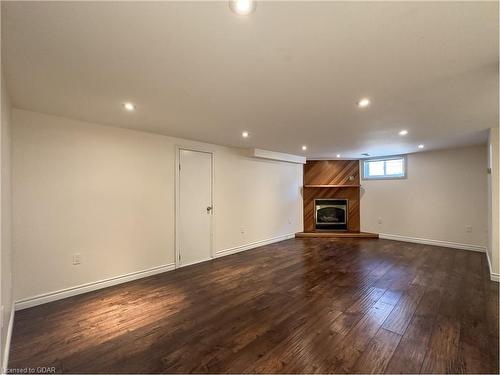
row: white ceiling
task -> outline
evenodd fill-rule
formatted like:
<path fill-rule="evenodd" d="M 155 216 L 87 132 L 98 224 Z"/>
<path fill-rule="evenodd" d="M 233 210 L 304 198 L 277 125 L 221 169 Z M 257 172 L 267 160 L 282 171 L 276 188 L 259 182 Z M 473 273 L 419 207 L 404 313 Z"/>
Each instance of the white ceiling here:
<path fill-rule="evenodd" d="M 258 2 L 256 12 L 245 18 L 230 12 L 227 1 L 209 2 L 2 2 L 2 57 L 12 103 L 16 107 L 100 123 L 240 147 L 253 147 L 298 154 L 303 144 L 308 144 L 307 156 L 328 158 L 340 153 L 344 157 L 358 158 L 365 152 L 375 155 L 415 152 L 418 143 L 424 143 L 427 149 L 444 148 L 485 142 L 486 128 L 498 126 L 498 30 L 498 2 Z M 363 96 L 371 97 L 373 104 L 368 110 L 357 110 L 355 102 Z M 134 113 L 125 112 L 121 104 L 129 99 L 138 107 Z M 410 131 L 406 138 L 396 135 L 401 128 Z M 252 135 L 247 139 L 241 139 L 243 129 Z"/>

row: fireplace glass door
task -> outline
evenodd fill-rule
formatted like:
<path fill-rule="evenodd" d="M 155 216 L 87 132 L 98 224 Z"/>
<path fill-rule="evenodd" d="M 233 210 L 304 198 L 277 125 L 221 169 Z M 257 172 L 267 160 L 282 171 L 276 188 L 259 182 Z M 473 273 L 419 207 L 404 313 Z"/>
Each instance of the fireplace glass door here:
<path fill-rule="evenodd" d="M 315 227 L 319 230 L 347 230 L 348 218 L 348 201 L 345 199 L 315 199 Z"/>

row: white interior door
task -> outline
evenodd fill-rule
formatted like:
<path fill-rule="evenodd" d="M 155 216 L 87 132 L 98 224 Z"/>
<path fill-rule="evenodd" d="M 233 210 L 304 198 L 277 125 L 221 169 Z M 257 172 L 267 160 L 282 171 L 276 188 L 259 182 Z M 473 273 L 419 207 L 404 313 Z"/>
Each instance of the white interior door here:
<path fill-rule="evenodd" d="M 178 222 L 179 226 L 178 231 L 179 238 L 178 245 L 178 266 L 184 266 L 210 259 L 212 253 L 211 249 L 212 243 L 212 217 L 213 213 L 212 194 L 212 160 L 213 156 L 211 153 L 180 149 L 179 152 L 179 207 Z"/>

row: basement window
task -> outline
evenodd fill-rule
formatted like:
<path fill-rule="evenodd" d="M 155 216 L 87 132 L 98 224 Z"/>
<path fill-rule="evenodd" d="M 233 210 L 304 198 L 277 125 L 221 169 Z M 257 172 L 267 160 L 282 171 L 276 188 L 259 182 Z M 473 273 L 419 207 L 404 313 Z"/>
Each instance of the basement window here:
<path fill-rule="evenodd" d="M 401 179 L 406 178 L 406 156 L 394 156 L 392 157 L 388 157 L 364 160 L 363 161 L 363 180 L 390 179 Z"/>

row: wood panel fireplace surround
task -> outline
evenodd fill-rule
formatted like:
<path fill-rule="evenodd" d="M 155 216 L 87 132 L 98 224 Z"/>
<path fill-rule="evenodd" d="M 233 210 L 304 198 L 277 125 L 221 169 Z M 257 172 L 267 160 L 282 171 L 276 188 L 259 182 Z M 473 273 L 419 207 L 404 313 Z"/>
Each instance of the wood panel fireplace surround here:
<path fill-rule="evenodd" d="M 296 237 L 379 237 L 375 234 L 360 232 L 360 173 L 358 160 L 318 160 L 316 161 L 308 161 L 304 166 L 303 202 L 304 206 L 304 232 L 296 233 Z"/>

